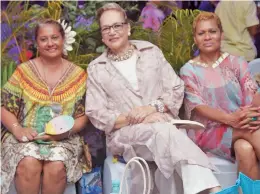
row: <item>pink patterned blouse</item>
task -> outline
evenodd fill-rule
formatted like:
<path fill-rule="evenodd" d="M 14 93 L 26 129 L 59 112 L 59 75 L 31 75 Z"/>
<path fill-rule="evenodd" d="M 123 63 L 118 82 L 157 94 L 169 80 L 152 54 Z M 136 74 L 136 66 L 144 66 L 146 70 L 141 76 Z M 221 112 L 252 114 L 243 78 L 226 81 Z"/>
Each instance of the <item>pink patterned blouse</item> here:
<path fill-rule="evenodd" d="M 210 152 L 218 155 L 227 159 L 234 160 L 231 153 L 232 135 L 233 129 L 229 126 L 213 121 L 207 119 L 193 112 L 194 108 L 200 105 L 207 105 L 213 108 L 221 110 L 230 113 L 236 111 L 240 107 L 251 104 L 253 96 L 257 90 L 257 86 L 250 75 L 247 62 L 241 58 L 233 56 L 225 52 L 219 59 L 212 67 L 208 67 L 202 64 L 200 64 L 191 60 L 184 65 L 181 70 L 180 75 L 185 83 L 185 101 L 184 99 L 186 114 L 188 119 L 197 121 L 203 123 L 206 127 L 206 131 L 200 131 L 190 130 L 188 133 L 190 137 L 203 151 Z"/>

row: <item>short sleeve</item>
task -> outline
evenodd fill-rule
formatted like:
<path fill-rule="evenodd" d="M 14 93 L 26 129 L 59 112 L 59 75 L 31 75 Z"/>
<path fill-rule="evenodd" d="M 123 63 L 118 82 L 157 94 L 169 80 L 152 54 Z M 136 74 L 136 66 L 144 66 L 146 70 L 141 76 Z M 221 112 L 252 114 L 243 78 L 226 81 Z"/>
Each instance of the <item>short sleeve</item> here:
<path fill-rule="evenodd" d="M 1 91 L 1 107 L 3 107 L 7 110 L 13 114 L 18 118 L 19 112 L 22 108 L 24 104 L 22 99 L 23 93 L 22 95 L 23 91 L 20 85 L 21 81 L 21 71 L 19 67 L 17 67 L 15 71 L 4 86 Z"/>
<path fill-rule="evenodd" d="M 80 82 L 79 86 L 76 91 L 74 108 L 73 117 L 74 118 L 76 119 L 77 118 L 85 115 L 85 110 L 86 88 L 86 83 L 87 75 L 85 71 L 84 70 L 80 70 L 79 72 L 79 76 L 83 78 L 79 80 L 81 81 Z"/>
<path fill-rule="evenodd" d="M 76 102 L 74 106 L 74 109 L 73 118 L 77 118 L 85 115 L 85 95 L 86 97 L 85 90 L 83 95 L 78 95 Z"/>
<path fill-rule="evenodd" d="M 190 120 L 191 116 L 191 113 L 193 109 L 199 105 L 205 105 L 207 104 L 205 100 L 203 98 L 201 94 L 201 93 L 195 73 L 193 72 L 193 68 L 191 65 L 187 64 L 182 68 L 181 67 L 180 75 L 185 85 L 185 98 L 184 100 L 185 104 L 185 108 L 187 115 Z"/>
<path fill-rule="evenodd" d="M 180 71 L 180 76 L 183 81 L 184 81 L 185 87 L 184 105 L 185 109 L 185 116 L 190 120 L 194 120 L 199 122 L 205 125 L 206 126 L 208 122 L 206 118 L 194 113 L 193 111 L 197 106 L 202 105 L 208 105 L 207 101 L 203 98 L 202 94 L 202 90 L 200 87 L 193 66 L 188 63 L 182 67 Z"/>
<path fill-rule="evenodd" d="M 254 96 L 257 91 L 258 87 L 256 82 L 255 81 L 252 77 L 250 73 L 248 63 L 241 57 L 239 58 L 237 58 L 239 66 L 239 80 L 243 96 L 242 105 L 247 105 L 251 104 L 252 100 Z"/>
<path fill-rule="evenodd" d="M 259 24 L 259 20 L 257 16 L 257 9 L 255 3 L 252 1 L 244 1 L 245 17 L 245 22 L 247 27 L 249 27 L 254 26 Z"/>

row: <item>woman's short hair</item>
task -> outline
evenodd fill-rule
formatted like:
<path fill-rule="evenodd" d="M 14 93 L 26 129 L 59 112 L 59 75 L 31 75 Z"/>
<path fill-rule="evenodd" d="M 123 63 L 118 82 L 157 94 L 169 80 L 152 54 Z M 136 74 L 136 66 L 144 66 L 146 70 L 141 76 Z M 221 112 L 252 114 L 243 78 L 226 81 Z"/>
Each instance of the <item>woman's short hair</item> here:
<path fill-rule="evenodd" d="M 37 40 L 39 30 L 41 26 L 47 24 L 51 24 L 57 26 L 58 29 L 61 34 L 61 35 L 64 39 L 65 35 L 65 32 L 62 26 L 59 22 L 52 19 L 42 19 L 44 20 L 40 20 L 36 26 L 35 29 L 35 40 Z"/>
<path fill-rule="evenodd" d="M 122 13 L 123 17 L 124 17 L 125 21 L 127 21 L 127 17 L 126 12 L 121 6 L 116 3 L 107 3 L 97 10 L 97 18 L 100 25 L 100 19 L 102 15 L 105 11 L 111 10 L 115 10 L 121 13 Z"/>
<path fill-rule="evenodd" d="M 196 30 L 196 28 L 197 24 L 201 21 L 209 20 L 212 19 L 216 21 L 217 25 L 221 32 L 223 32 L 223 31 L 220 19 L 215 13 L 209 12 L 202 12 L 200 13 L 198 14 L 200 15 L 197 15 L 193 22 L 193 34 L 195 34 Z"/>

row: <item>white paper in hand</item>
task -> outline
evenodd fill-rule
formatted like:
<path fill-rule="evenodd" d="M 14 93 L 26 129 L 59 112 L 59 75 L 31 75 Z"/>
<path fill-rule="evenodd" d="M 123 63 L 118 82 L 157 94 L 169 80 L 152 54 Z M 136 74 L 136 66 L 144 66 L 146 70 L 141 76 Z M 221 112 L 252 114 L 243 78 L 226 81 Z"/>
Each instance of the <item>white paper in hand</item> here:
<path fill-rule="evenodd" d="M 179 128 L 189 129 L 200 130 L 205 130 L 205 126 L 204 125 L 200 123 L 195 121 L 185 120 L 176 120 L 174 119 L 169 122 L 174 125 L 175 125 Z"/>

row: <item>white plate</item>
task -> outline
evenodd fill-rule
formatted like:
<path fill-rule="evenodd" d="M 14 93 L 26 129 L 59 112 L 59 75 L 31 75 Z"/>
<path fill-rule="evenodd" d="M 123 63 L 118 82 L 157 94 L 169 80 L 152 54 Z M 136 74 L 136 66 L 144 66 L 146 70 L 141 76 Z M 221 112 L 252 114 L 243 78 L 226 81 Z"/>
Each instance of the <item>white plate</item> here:
<path fill-rule="evenodd" d="M 204 125 L 200 123 L 195 121 L 185 120 L 176 120 L 174 119 L 169 122 L 172 124 L 178 126 L 178 128 L 190 129 L 201 130 L 205 130 L 205 126 Z"/>
<path fill-rule="evenodd" d="M 66 115 L 62 115 L 58 116 L 49 121 L 45 126 L 45 134 L 53 135 L 57 135 L 60 134 L 65 133 L 71 129 L 74 125 L 74 118 L 70 116 Z"/>

